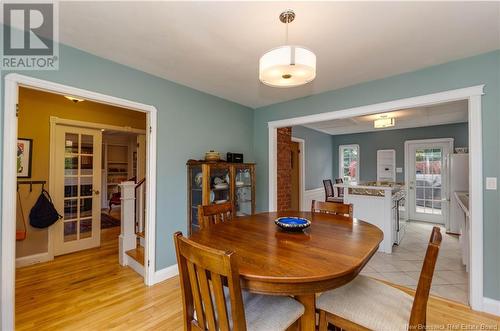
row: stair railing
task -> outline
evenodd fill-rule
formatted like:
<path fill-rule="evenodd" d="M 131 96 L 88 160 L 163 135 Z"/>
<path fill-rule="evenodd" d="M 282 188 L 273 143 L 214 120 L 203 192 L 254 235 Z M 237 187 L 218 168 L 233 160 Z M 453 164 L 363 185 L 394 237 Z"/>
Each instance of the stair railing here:
<path fill-rule="evenodd" d="M 135 186 L 135 222 L 136 226 L 135 229 L 135 233 L 141 235 L 144 233 L 145 229 L 146 196 L 146 182 L 144 178 L 138 182 Z"/>

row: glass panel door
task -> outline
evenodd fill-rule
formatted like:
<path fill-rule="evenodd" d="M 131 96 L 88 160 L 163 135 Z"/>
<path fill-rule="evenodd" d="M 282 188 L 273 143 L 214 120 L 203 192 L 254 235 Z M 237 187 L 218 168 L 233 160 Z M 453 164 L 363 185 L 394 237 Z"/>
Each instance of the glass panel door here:
<path fill-rule="evenodd" d="M 416 212 L 418 213 L 442 215 L 441 207 L 442 201 L 441 193 L 442 179 L 441 173 L 442 167 L 442 148 L 420 148 L 415 150 L 415 160 L 416 158 L 415 170 L 416 184 L 415 182 L 416 198 Z"/>
<path fill-rule="evenodd" d="M 230 176 L 229 167 L 225 166 L 211 165 L 210 168 L 210 199 L 209 197 L 210 204 L 219 204 L 224 203 L 230 200 Z"/>
<path fill-rule="evenodd" d="M 253 193 L 253 174 L 250 167 L 236 167 L 235 172 L 235 210 L 236 216 L 243 216 L 252 214 Z"/>
<path fill-rule="evenodd" d="M 55 184 L 54 201 L 59 210 L 63 209 L 63 219 L 56 223 L 54 250 L 55 255 L 65 254 L 71 252 L 98 246 L 100 242 L 100 205 L 99 192 L 101 177 L 101 131 L 57 125 L 56 129 L 55 150 Z"/>
<path fill-rule="evenodd" d="M 201 165 L 189 167 L 189 173 L 190 187 L 191 189 L 189 193 L 190 206 L 191 228 L 191 233 L 196 231 L 199 229 L 200 225 L 198 218 L 198 206 L 203 204 L 202 197 L 203 191 L 203 174 Z"/>
<path fill-rule="evenodd" d="M 447 199 L 447 169 L 445 160 L 452 149 L 449 143 L 437 142 L 435 143 L 410 143 L 408 150 L 409 154 L 408 177 L 409 181 L 408 186 L 408 199 L 407 203 L 410 219 L 444 224 L 448 206 Z"/>

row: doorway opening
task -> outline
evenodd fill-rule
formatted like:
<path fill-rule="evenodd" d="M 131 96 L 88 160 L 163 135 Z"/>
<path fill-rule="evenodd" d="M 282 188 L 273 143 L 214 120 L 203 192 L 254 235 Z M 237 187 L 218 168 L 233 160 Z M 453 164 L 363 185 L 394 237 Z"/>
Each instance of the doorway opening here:
<path fill-rule="evenodd" d="M 134 238 L 134 248 L 142 246 L 142 259 L 141 272 L 134 268 L 131 254 L 126 260 L 126 265 L 139 272 L 148 286 L 154 282 L 154 227 L 156 159 L 156 111 L 154 107 L 79 89 L 15 74 L 6 75 L 4 131 L 3 198 L 2 219 L 11 221 L 2 223 L 2 329 L 14 329 L 14 314 L 16 265 L 38 271 L 32 276 L 40 275 L 38 268 L 60 267 L 61 262 L 84 261 L 87 255 L 91 270 L 96 268 L 92 263 L 104 263 L 101 267 L 112 265 L 117 267 L 123 242 Z M 42 188 L 51 196 L 54 207 L 62 217 L 48 228 L 36 229 L 29 224 L 29 213 L 33 200 L 42 192 Z M 119 198 L 121 206 L 112 205 L 110 197 L 123 192 L 125 187 L 135 195 L 140 188 L 143 195 L 142 208 L 135 213 L 135 196 L 130 199 Z M 29 146 L 33 156 L 30 160 L 27 154 L 20 152 L 16 140 L 24 137 L 23 147 Z M 19 164 L 32 170 L 22 178 L 16 178 L 20 168 Z M 135 224 L 137 213 L 142 215 L 142 234 L 138 229 L 139 224 Z M 110 139 L 117 147 L 113 152 L 105 148 Z M 17 215 L 21 210 L 25 220 L 15 222 Z M 130 224 L 131 235 L 124 231 L 124 224 Z M 16 235 L 20 227 L 25 234 L 24 239 Z M 77 275 L 85 278 L 86 272 L 79 271 Z M 128 208 L 128 214 L 123 212 L 124 203 Z M 111 210 L 100 208 L 111 204 Z M 136 180 L 142 171 L 143 180 Z M 51 260 L 55 257 L 55 262 L 37 263 Z M 16 271 L 22 277 L 22 268 Z M 19 112 L 19 121 L 16 115 L 16 107 Z M 17 185 L 16 181 L 29 185 Z M 20 200 L 22 207 L 16 206 Z"/>
<path fill-rule="evenodd" d="M 465 131 L 469 134 L 465 145 L 459 145 L 455 147 L 468 146 L 469 152 L 468 157 L 469 173 L 462 176 L 467 178 L 469 191 L 466 195 L 468 206 L 469 227 L 466 234 L 460 237 L 468 238 L 470 249 L 465 258 L 469 273 L 464 282 L 470 296 L 467 301 L 474 310 L 482 310 L 483 302 L 482 290 L 483 278 L 482 244 L 483 240 L 482 223 L 482 155 L 481 120 L 481 96 L 483 92 L 483 86 L 473 87 L 443 92 L 348 109 L 300 117 L 269 122 L 269 210 L 277 210 L 277 193 L 278 188 L 276 179 L 277 163 L 276 153 L 278 149 L 277 140 L 277 130 L 283 128 L 301 126 L 309 128 L 316 126 L 316 131 L 326 131 L 330 128 L 341 131 L 350 126 L 345 121 L 362 122 L 363 117 L 371 118 L 367 125 L 372 127 L 368 131 L 374 131 L 374 116 L 400 111 L 410 111 L 416 108 L 427 108 L 450 104 L 465 104 L 465 120 L 459 122 L 467 122 Z M 383 160 L 376 155 L 377 149 L 360 146 L 358 152 L 364 156 L 356 160 L 356 165 L 360 169 L 354 172 L 361 177 L 361 181 L 379 181 L 374 178 L 401 177 L 406 173 L 401 165 L 404 154 L 403 147 L 396 153 L 400 159 L 393 169 L 389 169 L 394 160 Z M 424 194 L 431 192 L 430 196 L 419 197 L 417 205 L 420 214 L 423 206 L 438 217 L 440 213 L 444 220 L 439 220 L 443 232 L 449 231 L 449 225 L 446 220 L 446 214 L 443 210 L 443 205 L 447 205 L 450 191 L 438 192 L 444 188 L 437 185 L 427 187 L 427 183 L 419 182 L 419 192 Z M 459 239 L 450 234 L 453 253 L 459 255 L 451 257 L 444 249 L 442 256 L 451 259 L 462 260 Z M 368 208 L 358 208 L 354 203 L 354 216 L 363 219 L 373 218 L 373 211 Z M 343 176 L 339 171 L 343 168 L 351 174 L 352 159 L 346 158 L 344 167 L 333 165 L 332 178 Z M 429 224 L 415 221 L 409 224 L 406 229 L 424 232 Z M 446 167 L 446 151 L 437 147 L 436 158 Z M 434 159 L 434 147 L 432 154 L 424 148 L 418 155 L 430 161 Z M 393 234 L 393 227 L 389 225 L 384 232 L 384 238 L 398 237 L 397 232 Z M 379 146 L 381 151 L 393 150 L 393 146 Z M 455 270 L 450 270 L 448 280 L 457 276 Z M 356 141 L 343 141 L 340 145 L 347 145 L 356 144 Z M 367 215 L 360 216 L 355 214 L 363 210 L 368 211 Z M 380 163 L 367 168 L 365 162 Z M 402 215 L 408 206 L 402 203 L 398 209 L 402 207 Z M 318 194 L 324 199 L 324 195 L 318 186 Z M 380 245 L 392 250 L 392 240 L 390 245 Z M 414 240 L 407 235 L 407 243 Z M 370 152 L 374 152 L 373 156 L 366 157 Z M 344 195 L 348 195 L 349 191 L 344 189 Z M 449 155 L 455 152 L 452 147 Z M 432 172 L 424 175 L 437 175 Z M 468 201 L 469 194 L 474 198 Z M 388 202 L 389 210 L 391 205 L 389 198 Z M 387 215 L 393 213 L 390 209 Z M 410 225 L 416 225 L 414 230 Z M 370 175 L 373 179 L 365 178 Z M 410 140 L 421 139 L 416 137 Z M 402 146 L 406 139 L 401 141 Z M 306 159 L 306 164 L 311 161 Z M 442 185 L 446 187 L 447 182 Z M 419 175 L 415 170 L 415 175 Z M 428 220 L 434 222 L 437 220 Z"/>

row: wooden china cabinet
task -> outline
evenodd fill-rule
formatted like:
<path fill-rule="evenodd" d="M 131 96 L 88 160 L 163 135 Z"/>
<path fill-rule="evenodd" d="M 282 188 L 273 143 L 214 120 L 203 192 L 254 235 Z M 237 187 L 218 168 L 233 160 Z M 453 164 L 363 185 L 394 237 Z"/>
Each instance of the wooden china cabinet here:
<path fill-rule="evenodd" d="M 222 161 L 212 162 L 191 160 L 187 162 L 188 200 L 188 230 L 189 234 L 199 229 L 199 225 L 197 211 L 198 205 L 204 205 L 222 203 L 228 201 L 232 201 L 236 216 L 241 216 L 254 214 L 255 210 L 255 163 L 230 163 Z"/>

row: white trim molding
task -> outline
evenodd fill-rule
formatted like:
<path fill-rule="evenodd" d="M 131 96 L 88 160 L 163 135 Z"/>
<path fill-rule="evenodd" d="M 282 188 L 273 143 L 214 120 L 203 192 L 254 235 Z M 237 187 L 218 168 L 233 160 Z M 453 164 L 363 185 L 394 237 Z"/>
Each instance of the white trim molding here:
<path fill-rule="evenodd" d="M 87 128 L 91 128 L 112 131 L 140 134 L 146 134 L 146 130 L 142 129 L 133 128 L 129 126 L 119 126 L 100 123 L 75 120 L 57 117 L 58 116 L 50 116 L 50 123 L 53 124 L 70 126 L 75 127 Z"/>
<path fill-rule="evenodd" d="M 305 192 L 305 140 L 301 138 L 297 138 L 292 136 L 291 141 L 299 143 L 299 198 L 299 210 L 304 210 L 304 208 L 308 206 L 303 204 L 303 203 Z"/>
<path fill-rule="evenodd" d="M 16 164 L 15 160 L 18 122 L 16 115 L 16 105 L 18 101 L 18 90 L 20 86 L 62 95 L 70 95 L 88 100 L 146 113 L 147 121 L 146 139 L 147 146 L 146 183 L 148 202 L 146 213 L 146 225 L 145 238 L 147 244 L 145 250 L 145 274 L 144 281 L 146 285 L 152 285 L 154 280 L 156 234 L 156 177 L 157 155 L 157 109 L 153 106 L 70 86 L 64 85 L 19 74 L 12 73 L 5 76 L 3 136 L 2 199 L 2 231 L 1 281 L 0 330 L 14 330 L 15 268 L 16 264 L 15 253 L 15 222 L 8 220 L 14 220 L 16 215 Z"/>
<path fill-rule="evenodd" d="M 157 271 L 154 273 L 154 277 L 153 284 L 156 284 L 166 280 L 174 277 L 178 275 L 179 273 L 177 264 L 175 264 Z"/>
<path fill-rule="evenodd" d="M 484 312 L 499 316 L 500 316 L 500 300 L 497 300 L 486 297 L 484 297 L 483 300 L 483 310 Z"/>
<path fill-rule="evenodd" d="M 53 260 L 53 256 L 52 256 L 47 252 L 43 252 L 45 253 L 40 253 L 22 257 L 16 258 L 16 268 L 18 268 L 31 265 L 49 261 Z"/>
<path fill-rule="evenodd" d="M 277 180 L 276 176 L 277 162 L 277 129 L 279 128 L 353 117 L 380 113 L 415 107 L 419 107 L 460 100 L 468 100 L 469 106 L 469 178 L 471 199 L 470 201 L 471 225 L 470 271 L 470 302 L 472 309 L 483 312 L 483 184 L 482 132 L 481 111 L 481 97 L 484 93 L 484 85 L 469 87 L 385 102 L 323 113 L 268 122 L 268 207 L 269 211 L 277 211 Z"/>

